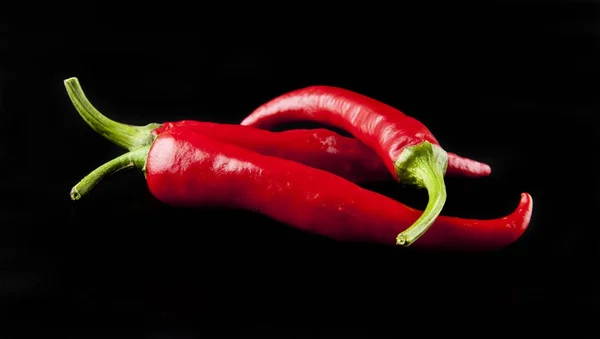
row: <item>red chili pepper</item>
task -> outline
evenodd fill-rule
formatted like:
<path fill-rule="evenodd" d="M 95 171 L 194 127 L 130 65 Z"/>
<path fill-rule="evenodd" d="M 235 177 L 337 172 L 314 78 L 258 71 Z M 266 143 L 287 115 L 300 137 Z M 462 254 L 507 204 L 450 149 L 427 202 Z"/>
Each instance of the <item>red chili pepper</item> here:
<path fill-rule="evenodd" d="M 284 94 L 261 106 L 247 117 L 241 124 L 261 128 L 268 128 L 277 124 L 295 121 L 312 121 L 340 128 L 348 132 L 374 150 L 383 160 L 390 173 L 400 181 L 428 189 L 429 202 L 422 216 L 410 227 L 397 236 L 398 244 L 408 246 L 426 232 L 443 208 L 446 198 L 446 191 L 443 177 L 448 163 L 448 155 L 440 146 L 437 140 L 427 128 L 417 120 L 404 114 L 397 109 L 366 96 L 344 89 L 326 86 L 313 86 Z"/>
<path fill-rule="evenodd" d="M 299 162 L 309 166 L 328 171 L 351 181 L 359 183 L 363 182 L 386 181 L 392 178 L 381 160 L 374 151 L 356 139 L 347 137 L 326 129 L 297 129 L 278 132 L 272 132 L 246 126 L 195 121 L 191 120 L 184 120 L 176 122 L 168 122 L 153 130 L 152 134 L 157 135 L 177 127 L 189 128 L 203 134 L 222 141 L 244 147 L 257 152 Z M 446 174 L 473 177 L 488 176 L 491 172 L 489 165 L 448 152 L 449 162 Z"/>
<path fill-rule="evenodd" d="M 396 235 L 419 218 L 421 212 L 380 194 L 362 188 L 336 175 L 295 162 L 275 157 L 263 155 L 238 146 L 222 142 L 187 128 L 175 128 L 157 136 L 152 144 L 127 153 L 99 167 L 76 185 L 71 192 L 72 199 L 76 200 L 87 194 L 94 185 L 104 177 L 121 169 L 135 167 L 144 171 L 149 190 L 159 200 L 170 205 L 184 207 L 225 207 L 256 211 L 295 228 L 341 241 L 368 242 L 387 244 L 395 244 Z M 465 250 L 469 249 L 488 250 L 507 245 L 518 239 L 528 226 L 532 207 L 532 198 L 523 192 L 518 208 L 507 217 L 491 220 L 471 220 L 441 216 L 434 222 L 434 226 L 415 246 L 426 248 Z"/>
<path fill-rule="evenodd" d="M 97 131 L 120 146 L 137 150 L 125 154 L 98 168 L 74 187 L 71 193 L 72 199 L 77 200 L 87 193 L 102 178 L 121 169 L 136 167 L 144 169 L 152 193 L 161 200 L 171 204 L 190 206 L 219 205 L 257 210 L 298 228 L 340 240 L 369 241 L 392 244 L 395 235 L 418 218 L 421 212 L 381 195 L 361 188 L 337 176 L 292 161 L 261 155 L 241 147 L 222 142 L 189 128 L 169 126 L 173 130 L 154 137 L 143 131 L 157 131 L 158 123 L 135 128 L 112 121 L 100 114 L 86 114 L 94 110 L 79 87 L 75 78 L 65 81 L 69 94 L 82 117 Z M 417 246 L 456 249 L 490 249 L 505 246 L 518 238 L 528 226 L 532 207 L 531 197 L 524 192 L 517 210 L 507 217 L 491 220 L 473 220 L 440 216 L 435 223 L 436 227 L 422 237 Z"/>

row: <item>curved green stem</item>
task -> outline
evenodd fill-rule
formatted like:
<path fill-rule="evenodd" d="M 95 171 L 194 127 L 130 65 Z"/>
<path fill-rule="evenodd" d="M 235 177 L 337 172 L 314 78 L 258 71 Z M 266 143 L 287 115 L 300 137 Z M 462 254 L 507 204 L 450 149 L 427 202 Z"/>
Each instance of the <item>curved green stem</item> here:
<path fill-rule="evenodd" d="M 89 101 L 85 95 L 81 87 L 77 78 L 73 77 L 63 81 L 67 92 L 73 104 L 80 115 L 92 129 L 117 145 L 131 151 L 151 144 L 154 137 L 151 132 L 160 126 L 160 124 L 152 123 L 145 126 L 136 126 L 128 125 L 111 120 L 98 111 Z"/>
<path fill-rule="evenodd" d="M 145 163 L 150 146 L 146 146 L 124 154 L 107 162 L 96 169 L 89 174 L 73 187 L 70 194 L 72 200 L 78 200 L 89 193 L 93 187 L 97 185 L 102 179 L 119 171 L 134 168 L 138 168 L 144 170 Z"/>
<path fill-rule="evenodd" d="M 437 146 L 426 141 L 418 145 L 407 147 L 402 153 L 400 157 L 395 164 L 396 172 L 401 181 L 413 184 L 427 189 L 429 197 L 429 201 L 422 215 L 409 227 L 398 235 L 396 241 L 398 245 L 409 246 L 427 231 L 434 222 L 441 212 L 446 200 L 446 189 L 444 180 L 444 176 L 448 162 L 448 157 L 446 152 Z"/>

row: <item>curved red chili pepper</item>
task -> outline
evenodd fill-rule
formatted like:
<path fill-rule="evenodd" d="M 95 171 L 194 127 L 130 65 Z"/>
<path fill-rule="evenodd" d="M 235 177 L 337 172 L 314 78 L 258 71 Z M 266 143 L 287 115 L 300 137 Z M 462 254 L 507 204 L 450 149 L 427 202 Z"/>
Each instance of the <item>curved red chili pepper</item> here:
<path fill-rule="evenodd" d="M 257 152 L 299 162 L 315 168 L 322 169 L 355 182 L 386 181 L 392 178 L 381 160 L 374 151 L 356 139 L 343 136 L 330 130 L 324 129 L 298 129 L 276 132 L 239 125 L 204 122 L 189 120 L 184 120 L 176 122 L 166 122 L 152 132 L 155 136 L 177 127 L 183 127 L 192 129 L 203 134 L 222 141 L 244 147 Z M 492 172 L 489 165 L 448 152 L 448 168 L 446 174 L 473 177 L 487 176 Z M 84 112 L 82 114 L 95 114 Z"/>
<path fill-rule="evenodd" d="M 87 194 L 99 180 L 121 169 L 135 167 L 143 170 L 151 193 L 159 200 L 170 205 L 186 207 L 225 207 L 256 211 L 295 228 L 341 241 L 366 242 L 395 245 L 396 235 L 420 217 L 421 212 L 380 194 L 362 188 L 336 175 L 295 162 L 254 152 L 238 146 L 225 143 L 186 128 L 176 128 L 157 136 L 152 145 L 125 154 L 101 166 L 78 183 L 71 192 L 72 199 L 76 200 Z M 440 216 L 431 228 L 415 246 L 426 248 L 464 250 L 468 249 L 487 250 L 506 246 L 520 237 L 529 224 L 532 207 L 532 198 L 523 192 L 518 208 L 507 217 L 490 220 L 472 220 Z"/>
<path fill-rule="evenodd" d="M 375 151 L 382 159 L 388 169 L 398 180 L 427 189 L 429 196 L 429 202 L 422 216 L 410 227 L 397 236 L 398 244 L 408 246 L 425 233 L 443 208 L 446 198 L 446 191 L 443 177 L 448 163 L 448 155 L 440 146 L 437 140 L 427 128 L 417 120 L 404 114 L 397 109 L 366 96 L 344 89 L 327 86 L 313 86 L 284 94 L 261 106 L 242 121 L 242 125 L 264 128 L 268 128 L 277 124 L 295 121 L 312 121 L 340 128 L 347 131 Z"/>

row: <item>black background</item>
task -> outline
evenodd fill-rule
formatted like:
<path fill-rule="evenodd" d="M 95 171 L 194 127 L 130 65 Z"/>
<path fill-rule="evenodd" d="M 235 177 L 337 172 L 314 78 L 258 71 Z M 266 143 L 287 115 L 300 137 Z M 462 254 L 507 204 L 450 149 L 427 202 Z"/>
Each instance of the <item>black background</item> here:
<path fill-rule="evenodd" d="M 3 194 L 0 209 L 0 298 L 3 328 L 23 334 L 39 329 L 71 336 L 111 335 L 162 338 L 193 338 L 198 334 L 365 334 L 402 333 L 433 318 L 423 333 L 435 331 L 439 320 L 458 315 L 451 332 L 465 334 L 472 331 L 473 315 L 480 315 L 504 330 L 528 322 L 541 310 L 561 315 L 579 308 L 596 309 L 600 292 L 595 274 L 598 258 L 597 191 L 597 113 L 599 109 L 600 33 L 597 4 L 589 2 L 536 4 L 432 7 L 416 13 L 384 8 L 348 16 L 344 25 L 320 29 L 310 20 L 301 20 L 293 33 L 266 21 L 269 36 L 248 33 L 248 27 L 261 24 L 259 19 L 247 24 L 210 24 L 211 29 L 182 33 L 117 31 L 100 12 L 91 11 L 76 23 L 90 29 L 74 33 L 24 30 L 8 25 L 1 41 L 0 186 Z M 133 124 L 193 119 L 236 124 L 261 103 L 290 90 L 316 84 L 344 87 L 379 99 L 424 122 L 447 150 L 491 164 L 494 173 L 487 179 L 449 178 L 445 214 L 473 218 L 497 218 L 513 211 L 522 192 L 529 192 L 535 201 L 531 227 L 519 242 L 501 251 L 483 254 L 434 253 L 362 244 L 342 244 L 296 231 L 252 213 L 224 210 L 181 210 L 162 205 L 148 193 L 142 174 L 134 171 L 105 180 L 88 197 L 76 203 L 69 200 L 69 189 L 85 174 L 123 151 L 94 133 L 78 116 L 64 91 L 63 80 L 76 75 L 93 104 L 112 119 Z M 416 207 L 424 207 L 425 193 L 391 183 L 369 187 Z M 196 20 L 211 20 L 210 12 Z"/>

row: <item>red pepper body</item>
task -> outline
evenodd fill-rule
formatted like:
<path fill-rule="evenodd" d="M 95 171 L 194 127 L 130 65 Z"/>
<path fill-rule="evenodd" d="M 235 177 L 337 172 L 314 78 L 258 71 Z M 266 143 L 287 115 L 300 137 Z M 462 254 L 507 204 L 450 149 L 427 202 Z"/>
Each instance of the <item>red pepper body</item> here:
<path fill-rule="evenodd" d="M 360 187 L 336 175 L 295 162 L 262 154 L 214 139 L 184 128 L 177 128 L 159 135 L 150 147 L 145 164 L 147 183 L 150 191 L 159 200 L 168 204 L 187 207 L 210 206 L 237 208 L 259 212 L 298 229 L 342 241 L 372 242 L 395 245 L 397 234 L 412 224 L 421 215 L 421 211 L 410 208 L 392 199 Z M 502 247 L 516 240 L 528 226 L 532 205 L 531 197 L 524 193 L 516 211 L 507 217 L 491 220 L 469 220 L 440 216 L 429 230 L 413 246 L 458 249 L 466 249 L 476 245 L 478 250 Z"/>
<path fill-rule="evenodd" d="M 165 123 L 153 131 L 155 136 L 175 128 L 188 128 L 221 141 L 243 147 L 264 154 L 294 161 L 335 174 L 356 183 L 393 180 L 384 164 L 376 153 L 357 139 L 346 137 L 327 129 L 293 130 L 275 132 L 239 125 L 204 122 L 189 120 Z M 449 159 L 446 175 L 456 175 L 474 177 L 488 176 L 492 171 L 488 165 L 477 161 L 461 157 L 453 153 L 448 153 Z"/>
<path fill-rule="evenodd" d="M 379 154 L 391 174 L 396 175 L 395 163 L 406 147 L 420 144 L 426 141 L 438 146 L 438 142 L 426 126 L 395 108 L 369 97 L 341 88 L 326 86 L 312 86 L 284 94 L 262 105 L 242 121 L 242 125 L 268 129 L 278 124 L 297 121 L 312 121 L 340 128 L 350 133 Z"/>

